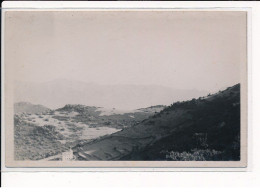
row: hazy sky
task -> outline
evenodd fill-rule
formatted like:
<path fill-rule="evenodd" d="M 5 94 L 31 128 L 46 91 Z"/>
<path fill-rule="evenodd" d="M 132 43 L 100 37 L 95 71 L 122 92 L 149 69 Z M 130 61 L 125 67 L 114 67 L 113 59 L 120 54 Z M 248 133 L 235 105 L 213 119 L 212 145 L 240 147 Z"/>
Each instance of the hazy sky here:
<path fill-rule="evenodd" d="M 6 15 L 5 38 L 6 53 L 5 58 L 6 65 L 14 69 L 16 81 L 42 82 L 63 78 L 103 84 L 152 84 L 168 86 L 175 88 L 206 90 L 210 91 L 238 83 L 240 79 L 239 67 L 246 64 L 246 12 L 200 12 L 170 11 L 150 12 L 146 11 L 110 12 L 87 11 L 75 12 L 68 11 L 60 12 L 13 12 L 9 11 Z"/>

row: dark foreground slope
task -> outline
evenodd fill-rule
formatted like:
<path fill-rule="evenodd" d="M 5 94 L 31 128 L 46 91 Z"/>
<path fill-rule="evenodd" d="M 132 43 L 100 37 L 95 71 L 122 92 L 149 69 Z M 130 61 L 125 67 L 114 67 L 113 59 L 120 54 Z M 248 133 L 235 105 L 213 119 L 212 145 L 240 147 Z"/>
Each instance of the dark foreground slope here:
<path fill-rule="evenodd" d="M 204 98 L 194 99 L 190 101 L 182 102 L 177 102 L 151 117 L 132 127 L 87 144 L 79 145 L 74 148 L 74 152 L 79 160 L 240 160 L 240 85 L 236 85 L 221 92 Z"/>

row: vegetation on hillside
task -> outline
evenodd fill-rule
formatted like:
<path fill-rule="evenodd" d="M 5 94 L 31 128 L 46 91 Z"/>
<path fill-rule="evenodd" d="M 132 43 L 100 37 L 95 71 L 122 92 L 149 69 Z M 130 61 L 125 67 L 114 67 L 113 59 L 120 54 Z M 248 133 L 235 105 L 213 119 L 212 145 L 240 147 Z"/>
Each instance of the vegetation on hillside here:
<path fill-rule="evenodd" d="M 168 134 L 154 142 L 140 149 L 133 151 L 128 155 L 121 158 L 124 160 L 186 160 L 185 157 L 195 160 L 240 160 L 240 85 L 238 84 L 218 93 L 204 98 L 194 99 L 190 101 L 178 102 L 173 104 L 151 118 L 142 123 L 152 130 L 155 128 L 159 131 L 166 130 Z M 176 112 L 182 112 L 178 119 L 183 121 L 178 125 L 171 121 L 176 117 Z M 193 152 L 196 148 L 197 152 Z M 207 153 L 207 157 L 205 157 L 205 153 Z"/>
<path fill-rule="evenodd" d="M 35 114 L 24 111 L 18 113 L 14 115 L 15 150 L 15 156 L 16 160 L 37 160 L 58 154 L 65 150 L 66 148 L 76 146 L 85 142 L 88 142 L 103 136 L 107 135 L 131 126 L 154 114 L 154 112 L 148 111 L 147 112 L 141 111 L 118 114 L 101 115 L 101 110 L 97 107 L 93 107 L 81 105 L 65 105 L 64 107 L 56 110 L 48 110 L 47 112 L 35 113 Z M 29 103 L 25 103 L 26 107 L 38 107 L 38 105 L 34 105 Z"/>
<path fill-rule="evenodd" d="M 58 140 L 62 140 L 63 136 L 55 130 L 54 126 L 47 125 L 42 127 L 27 123 L 20 119 L 19 116 L 15 116 L 14 121 L 14 143 L 15 147 L 14 152 L 15 160 L 37 160 L 45 158 L 59 153 L 66 150 L 65 146 L 61 144 Z"/>

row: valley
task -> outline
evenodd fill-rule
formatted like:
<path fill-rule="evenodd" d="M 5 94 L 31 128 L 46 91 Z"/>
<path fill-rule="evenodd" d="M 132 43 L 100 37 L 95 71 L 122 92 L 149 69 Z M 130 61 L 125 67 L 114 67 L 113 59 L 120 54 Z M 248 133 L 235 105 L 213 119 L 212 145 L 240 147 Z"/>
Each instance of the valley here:
<path fill-rule="evenodd" d="M 75 104 L 68 104 L 63 107 L 54 110 L 43 108 L 41 113 L 39 110 L 32 112 L 26 107 L 22 113 L 21 102 L 19 110 L 15 115 L 15 156 L 17 160 L 61 160 L 61 155 L 71 148 L 73 155 L 73 160 L 84 161 L 94 160 L 113 161 L 117 160 L 146 161 L 159 161 L 163 160 L 184 161 L 194 160 L 225 161 L 229 160 L 236 161 L 240 159 L 240 85 L 238 84 L 208 96 L 181 102 L 176 102 L 168 106 L 159 105 L 133 110 L 121 110 Z M 23 105 L 28 108 L 28 102 Z M 30 104 L 29 107 L 35 107 Z"/>
<path fill-rule="evenodd" d="M 64 151 L 65 150 L 78 144 L 95 140 L 101 137 L 109 135 L 122 130 L 140 122 L 156 113 L 156 111 L 162 110 L 164 106 L 149 107 L 148 109 L 135 110 L 131 111 L 111 109 L 107 109 L 100 107 L 92 107 L 81 105 L 66 105 L 60 109 L 52 110 L 45 108 L 42 111 L 38 110 L 37 113 L 32 113 L 33 108 L 40 106 L 38 105 L 33 105 L 29 103 L 19 103 L 19 107 L 20 107 L 15 115 L 15 136 L 16 134 L 15 142 L 16 150 L 15 155 L 17 159 L 42 159 Z M 23 105 L 27 108 L 24 108 L 25 112 L 20 111 Z M 22 135 L 23 141 L 20 140 Z M 32 139 L 36 139 L 36 141 L 32 141 Z M 41 140 L 41 142 L 37 142 L 37 140 Z M 54 149 L 50 149 L 53 145 Z"/>

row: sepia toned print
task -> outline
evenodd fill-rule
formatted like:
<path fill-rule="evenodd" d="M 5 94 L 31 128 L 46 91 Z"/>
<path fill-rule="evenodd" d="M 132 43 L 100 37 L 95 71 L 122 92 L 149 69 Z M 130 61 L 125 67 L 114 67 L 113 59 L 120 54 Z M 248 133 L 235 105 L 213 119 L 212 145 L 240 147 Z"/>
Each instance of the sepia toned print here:
<path fill-rule="evenodd" d="M 247 45 L 247 12 L 237 11 L 174 11 L 150 10 L 98 11 L 83 10 L 79 11 L 6 11 L 4 31 L 5 51 L 5 108 L 6 160 L 7 166 L 16 167 L 174 167 L 246 167 L 246 141 L 247 127 L 246 123 Z"/>

